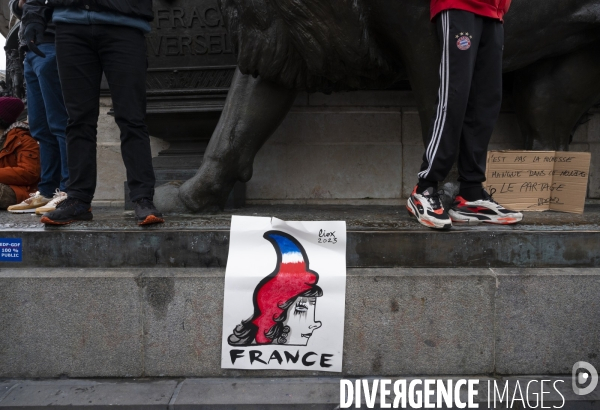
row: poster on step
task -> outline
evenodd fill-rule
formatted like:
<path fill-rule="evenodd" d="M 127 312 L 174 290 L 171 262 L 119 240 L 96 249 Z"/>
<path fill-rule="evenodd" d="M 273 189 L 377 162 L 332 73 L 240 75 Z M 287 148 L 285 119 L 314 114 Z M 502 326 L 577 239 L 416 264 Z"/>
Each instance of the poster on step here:
<path fill-rule="evenodd" d="M 346 223 L 341 221 L 287 222 L 276 218 L 233 216 L 231 224 L 230 243 L 225 280 L 221 366 L 228 369 L 262 370 L 267 369 L 342 372 L 346 277 Z"/>

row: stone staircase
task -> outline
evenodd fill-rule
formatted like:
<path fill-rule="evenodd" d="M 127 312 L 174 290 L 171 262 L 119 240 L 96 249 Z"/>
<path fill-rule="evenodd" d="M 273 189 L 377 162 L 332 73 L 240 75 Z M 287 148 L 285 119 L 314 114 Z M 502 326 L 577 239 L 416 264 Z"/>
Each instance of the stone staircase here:
<path fill-rule="evenodd" d="M 527 213 L 524 223 L 513 227 L 483 226 L 457 227 L 448 232 L 434 232 L 418 225 L 399 207 L 285 206 L 251 206 L 234 212 L 241 215 L 274 216 L 286 220 L 346 220 L 348 229 L 346 313 L 343 372 L 337 378 L 325 372 L 221 370 L 220 366 L 223 284 L 228 248 L 230 214 L 169 217 L 162 227 L 137 228 L 131 215 L 115 209 L 94 209 L 95 221 L 59 228 L 42 228 L 34 216 L 1 215 L 0 238 L 21 238 L 23 245 L 23 262 L 0 262 L 0 378 L 5 379 L 0 390 L 0 408 L 32 409 L 48 405 L 80 408 L 271 409 L 335 409 L 339 402 L 339 378 L 441 376 L 500 380 L 528 376 L 569 377 L 574 363 L 583 359 L 600 369 L 600 206 L 592 205 L 581 215 L 553 213 Z M 599 399 L 575 397 L 564 408 L 596 408 Z M 280 392 L 259 395 L 260 399 L 249 399 L 255 390 Z M 77 400 L 89 393 L 89 404 Z M 183 391 L 196 392 L 183 401 Z M 240 392 L 234 389 L 238 382 L 245 386 Z M 214 400 L 211 391 L 223 393 Z"/>

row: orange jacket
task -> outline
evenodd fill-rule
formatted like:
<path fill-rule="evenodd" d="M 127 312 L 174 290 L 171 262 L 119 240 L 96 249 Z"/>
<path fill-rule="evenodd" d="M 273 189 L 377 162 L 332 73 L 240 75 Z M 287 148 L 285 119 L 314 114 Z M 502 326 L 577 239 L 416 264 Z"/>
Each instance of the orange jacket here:
<path fill-rule="evenodd" d="M 436 15 L 442 11 L 450 9 L 456 9 L 468 11 L 481 16 L 493 18 L 502 21 L 504 16 L 510 8 L 511 0 L 431 0 L 430 7 L 431 17 L 432 21 Z"/>
<path fill-rule="evenodd" d="M 35 193 L 40 177 L 40 170 L 39 147 L 37 142 L 32 138 L 26 125 L 21 123 L 15 123 L 9 129 L 4 144 L 0 148 L 0 182 L 10 186 L 16 194 L 17 200 L 17 204 L 28 198 L 30 193 Z"/>

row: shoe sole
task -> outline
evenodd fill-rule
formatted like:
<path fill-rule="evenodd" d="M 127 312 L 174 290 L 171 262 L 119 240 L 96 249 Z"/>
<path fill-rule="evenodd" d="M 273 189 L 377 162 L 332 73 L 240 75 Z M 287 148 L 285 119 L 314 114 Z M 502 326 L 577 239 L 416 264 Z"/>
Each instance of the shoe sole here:
<path fill-rule="evenodd" d="M 160 223 L 164 223 L 164 219 L 156 216 L 154 215 L 149 215 L 142 221 L 138 222 L 138 225 L 141 226 L 155 224 Z"/>
<path fill-rule="evenodd" d="M 452 227 L 452 223 L 446 224 L 438 224 L 436 225 L 435 223 L 423 218 L 421 218 L 413 212 L 416 212 L 411 209 L 411 206 L 414 206 L 414 205 L 411 198 L 409 198 L 409 202 L 410 206 L 407 204 L 406 206 L 407 210 L 411 216 L 415 217 L 419 223 L 426 227 L 437 230 L 450 230 Z"/>
<path fill-rule="evenodd" d="M 452 222 L 455 223 L 470 225 L 480 225 L 483 221 L 481 220 L 476 217 L 470 217 L 466 216 L 456 213 L 452 210 L 448 212 Z"/>
<path fill-rule="evenodd" d="M 26 213 L 35 213 L 36 209 L 37 208 L 31 208 L 33 209 L 21 210 L 8 210 L 9 213 L 21 214 Z"/>
<path fill-rule="evenodd" d="M 505 217 L 499 218 L 495 220 L 484 221 L 484 223 L 494 224 L 503 225 L 508 225 L 515 224 L 523 220 L 523 216 L 519 216 L 521 217 Z"/>
<path fill-rule="evenodd" d="M 449 215 L 453 223 L 454 222 L 472 225 L 478 225 L 482 223 L 494 224 L 499 225 L 508 225 L 515 224 L 523 220 L 523 215 L 517 215 L 501 217 L 496 217 L 489 215 L 483 215 L 490 219 L 484 220 L 479 219 L 475 216 L 470 217 L 470 216 L 460 214 L 450 209 Z"/>
<path fill-rule="evenodd" d="M 453 224 L 457 224 L 473 226 L 477 226 L 482 224 L 484 222 L 483 221 L 467 219 L 464 220 L 451 217 L 451 220 Z"/>
<path fill-rule="evenodd" d="M 40 222 L 47 225 L 66 225 L 70 224 L 74 222 L 83 221 L 89 221 L 93 219 L 93 215 L 91 214 L 86 214 L 86 216 L 72 219 L 64 221 L 61 221 L 53 220 L 45 216 L 41 218 Z"/>

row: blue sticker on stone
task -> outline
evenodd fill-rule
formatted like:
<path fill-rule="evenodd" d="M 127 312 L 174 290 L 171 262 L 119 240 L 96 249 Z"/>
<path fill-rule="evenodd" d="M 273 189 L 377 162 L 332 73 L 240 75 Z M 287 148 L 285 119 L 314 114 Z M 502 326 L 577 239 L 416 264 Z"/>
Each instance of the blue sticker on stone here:
<path fill-rule="evenodd" d="M 0 238 L 0 261 L 5 262 L 22 262 L 22 238 Z"/>

